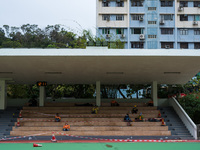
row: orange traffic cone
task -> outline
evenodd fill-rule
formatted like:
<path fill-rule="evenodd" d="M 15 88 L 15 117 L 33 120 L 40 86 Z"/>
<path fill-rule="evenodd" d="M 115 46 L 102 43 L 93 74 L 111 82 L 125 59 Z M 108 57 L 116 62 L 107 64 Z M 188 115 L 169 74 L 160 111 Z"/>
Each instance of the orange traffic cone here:
<path fill-rule="evenodd" d="M 161 118 L 161 114 L 159 110 L 158 117 L 159 118 Z"/>
<path fill-rule="evenodd" d="M 20 119 L 18 117 L 16 127 L 20 127 Z"/>
<path fill-rule="evenodd" d="M 162 117 L 162 121 L 161 126 L 166 126 L 166 125 L 163 118 Z"/>
<path fill-rule="evenodd" d="M 20 110 L 19 114 L 19 118 L 22 118 L 22 110 Z"/>
<path fill-rule="evenodd" d="M 42 147 L 42 145 L 41 144 L 37 144 L 33 143 L 33 147 Z"/>
<path fill-rule="evenodd" d="M 53 142 L 57 142 L 55 135 L 53 133 L 51 141 Z"/>

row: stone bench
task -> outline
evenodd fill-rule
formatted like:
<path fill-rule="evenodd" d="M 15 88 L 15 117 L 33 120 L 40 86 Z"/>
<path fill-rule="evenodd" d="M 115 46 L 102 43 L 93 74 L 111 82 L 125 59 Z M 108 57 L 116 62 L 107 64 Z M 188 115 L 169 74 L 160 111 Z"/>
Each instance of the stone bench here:
<path fill-rule="evenodd" d="M 107 121 L 103 122 L 105 121 L 100 122 L 98 121 L 99 122 L 92 121 L 94 122 L 80 121 L 68 121 L 67 123 L 71 125 L 78 126 L 127 126 L 127 122 L 119 121 L 105 122 Z M 35 122 L 29 121 L 25 121 L 27 122 L 20 122 L 21 126 L 32 127 L 63 127 L 63 126 L 65 122 L 51 122 L 39 121 Z M 161 126 L 161 122 L 132 122 L 130 123 L 134 126 L 140 127 L 147 126 L 152 126 L 156 129 L 159 126 Z M 15 121 L 15 127 L 17 123 Z"/>
<path fill-rule="evenodd" d="M 67 106 L 65 107 L 73 106 L 77 106 L 74 104 L 80 104 L 78 105 L 82 104 L 86 104 L 84 103 L 79 103 L 65 102 L 57 102 L 59 103 L 55 102 L 47 102 L 49 103 L 45 103 L 45 107 L 60 107 Z M 133 107 L 134 105 L 141 106 L 147 106 L 147 105 L 146 103 L 134 102 L 128 102 L 130 103 L 123 102 L 119 102 L 119 105 L 122 106 L 131 106 Z M 103 102 L 102 101 L 101 106 L 111 106 L 111 103 L 109 102 Z M 88 104 L 92 104 L 94 107 L 96 103 L 90 103 Z M 87 106 L 90 107 L 92 106 Z"/>
<path fill-rule="evenodd" d="M 117 114 L 117 113 L 115 114 L 60 114 L 60 117 L 63 118 L 124 118 L 125 114 L 126 113 L 121 114 Z M 25 118 L 54 118 L 55 114 L 22 114 L 22 117 Z M 158 117 L 158 113 L 147 113 L 146 115 L 146 113 L 142 115 L 146 118 L 156 118 Z M 129 114 L 130 117 L 135 118 L 139 116 L 139 114 Z"/>
<path fill-rule="evenodd" d="M 62 133 L 78 136 L 170 136 L 171 134 L 171 132 L 169 131 L 113 131 L 115 132 L 111 131 L 71 131 L 63 132 L 62 130 Z M 45 132 L 47 131 L 11 131 L 10 134 L 12 136 L 35 136 L 33 135 L 42 136 L 51 136 L 53 131 Z M 61 134 L 58 133 L 54 133 L 56 136 Z"/>
<path fill-rule="evenodd" d="M 150 127 L 146 126 L 142 127 L 134 126 L 103 126 L 78 126 L 70 125 L 70 131 L 168 131 L 168 126 L 157 126 L 156 128 L 152 126 Z M 61 127 L 17 127 L 13 127 L 13 131 L 62 131 L 63 128 Z"/>
<path fill-rule="evenodd" d="M 75 106 L 73 107 L 23 107 L 23 110 L 90 110 L 94 107 L 88 107 L 84 106 L 80 107 L 75 107 Z M 129 107 L 123 107 L 119 106 L 121 107 L 100 107 L 99 106 L 100 110 L 105 110 L 103 109 L 108 110 L 130 110 L 134 107 L 127 106 Z M 140 110 L 157 110 L 157 107 L 137 107 L 139 111 Z"/>

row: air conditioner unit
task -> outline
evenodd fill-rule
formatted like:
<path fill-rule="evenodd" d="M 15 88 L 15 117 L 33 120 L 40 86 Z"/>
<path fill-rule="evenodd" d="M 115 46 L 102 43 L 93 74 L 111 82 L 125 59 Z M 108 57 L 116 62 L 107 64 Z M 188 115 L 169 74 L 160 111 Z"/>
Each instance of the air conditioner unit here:
<path fill-rule="evenodd" d="M 179 6 L 178 9 L 178 11 L 183 11 L 184 8 L 181 6 Z"/>
<path fill-rule="evenodd" d="M 195 21 L 194 20 L 193 25 L 198 25 L 198 23 L 199 22 Z"/>
<path fill-rule="evenodd" d="M 121 38 L 125 38 L 125 34 L 121 34 Z"/>
<path fill-rule="evenodd" d="M 170 49 L 170 45 L 165 45 L 166 50 L 167 49 Z"/>
<path fill-rule="evenodd" d="M 139 19 L 139 21 L 143 21 L 143 16 L 140 16 Z"/>
<path fill-rule="evenodd" d="M 110 34 L 106 34 L 106 38 L 109 39 L 110 38 Z"/>
<path fill-rule="evenodd" d="M 141 39 L 139 40 L 144 40 L 145 39 L 145 35 L 144 34 L 140 34 L 139 38 Z"/>
<path fill-rule="evenodd" d="M 160 21 L 160 25 L 164 25 L 164 20 L 162 18 Z"/>

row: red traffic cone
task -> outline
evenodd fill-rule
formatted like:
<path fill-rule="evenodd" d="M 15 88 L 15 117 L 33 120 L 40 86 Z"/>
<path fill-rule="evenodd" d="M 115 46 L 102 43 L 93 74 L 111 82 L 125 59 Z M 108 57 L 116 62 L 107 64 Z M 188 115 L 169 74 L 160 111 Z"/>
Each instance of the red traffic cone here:
<path fill-rule="evenodd" d="M 33 143 L 33 147 L 42 147 L 42 145 L 40 144 Z"/>
<path fill-rule="evenodd" d="M 159 118 L 161 118 L 161 114 L 159 110 L 158 117 Z"/>
<path fill-rule="evenodd" d="M 53 142 L 57 142 L 55 135 L 53 133 L 51 141 Z"/>
<path fill-rule="evenodd" d="M 19 114 L 19 118 L 22 118 L 22 110 L 20 110 Z"/>
<path fill-rule="evenodd" d="M 166 126 L 166 125 L 163 118 L 162 117 L 162 121 L 161 126 Z"/>
<path fill-rule="evenodd" d="M 16 127 L 20 127 L 20 119 L 18 117 Z"/>

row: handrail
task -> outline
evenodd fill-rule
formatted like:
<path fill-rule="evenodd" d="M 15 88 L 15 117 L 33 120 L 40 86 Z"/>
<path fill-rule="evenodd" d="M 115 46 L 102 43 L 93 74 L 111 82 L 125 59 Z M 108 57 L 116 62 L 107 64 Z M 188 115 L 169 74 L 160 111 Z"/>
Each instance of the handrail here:
<path fill-rule="evenodd" d="M 174 109 L 182 121 L 185 125 L 186 127 L 194 138 L 197 140 L 197 127 L 196 125 L 188 115 L 182 107 L 174 97 L 172 97 L 172 99 L 170 101 L 170 105 L 173 106 Z"/>

